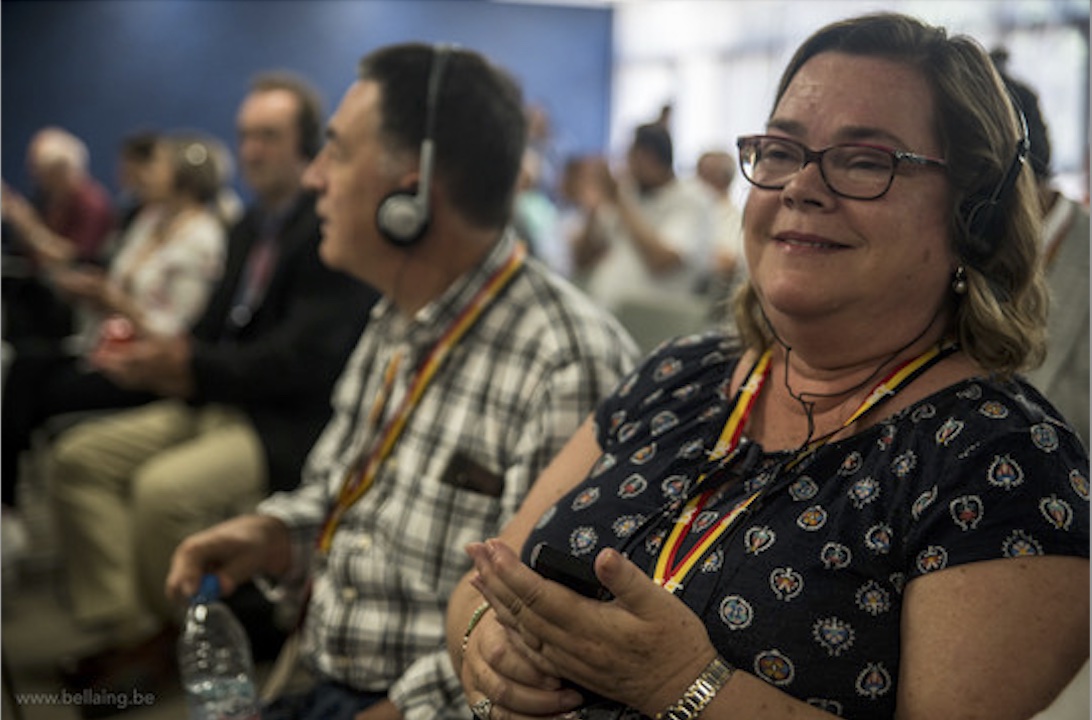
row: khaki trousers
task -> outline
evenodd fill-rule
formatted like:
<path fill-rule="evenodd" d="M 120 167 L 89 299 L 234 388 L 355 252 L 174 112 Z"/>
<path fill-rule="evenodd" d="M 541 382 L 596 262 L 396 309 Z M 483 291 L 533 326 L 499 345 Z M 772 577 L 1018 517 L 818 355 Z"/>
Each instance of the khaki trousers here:
<path fill-rule="evenodd" d="M 249 511 L 267 492 L 267 469 L 262 444 L 244 412 L 218 405 L 195 408 L 171 399 L 83 422 L 59 437 L 53 448 L 55 462 L 51 490 L 74 616 L 81 625 L 108 630 L 122 639 L 152 624 L 179 620 L 182 610 L 165 599 L 164 584 L 174 549 L 185 536 L 241 512 Z"/>

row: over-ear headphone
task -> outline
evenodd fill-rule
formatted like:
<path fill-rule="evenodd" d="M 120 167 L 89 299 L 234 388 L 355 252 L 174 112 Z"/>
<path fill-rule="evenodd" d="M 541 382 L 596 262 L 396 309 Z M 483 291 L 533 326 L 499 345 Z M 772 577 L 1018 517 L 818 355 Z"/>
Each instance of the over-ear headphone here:
<path fill-rule="evenodd" d="M 964 251 L 967 260 L 973 264 L 986 260 L 994 252 L 994 243 L 992 239 L 996 233 L 997 225 L 1001 218 L 1001 203 L 1006 200 L 1013 189 L 1030 151 L 1030 136 L 1026 118 L 1018 103 L 1013 97 L 1013 103 L 1021 128 L 1021 137 L 1018 139 L 1013 157 L 1004 175 L 989 195 L 983 199 L 974 199 L 964 204 L 960 214 L 966 237 Z"/>
<path fill-rule="evenodd" d="M 410 247 L 421 239 L 430 223 L 429 198 L 435 144 L 434 135 L 439 91 L 444 68 L 450 52 L 450 45 L 435 46 L 428 79 L 426 102 L 425 128 L 420 150 L 419 177 L 416 192 L 405 190 L 395 191 L 384 198 L 378 206 L 376 220 L 379 231 L 387 240 L 399 247 Z"/>

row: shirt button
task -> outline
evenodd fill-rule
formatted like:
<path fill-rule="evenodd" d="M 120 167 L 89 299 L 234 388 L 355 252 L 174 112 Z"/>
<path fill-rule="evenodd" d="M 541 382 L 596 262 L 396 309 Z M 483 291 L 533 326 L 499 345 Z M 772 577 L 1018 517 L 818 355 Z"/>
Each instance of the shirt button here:
<path fill-rule="evenodd" d="M 356 601 L 358 594 L 355 588 L 351 586 L 346 586 L 341 589 L 341 597 L 342 601 L 348 604 L 354 603 Z"/>
<path fill-rule="evenodd" d="M 362 534 L 357 541 L 358 549 L 362 551 L 366 552 L 370 550 L 372 546 L 372 538 L 370 534 Z"/>

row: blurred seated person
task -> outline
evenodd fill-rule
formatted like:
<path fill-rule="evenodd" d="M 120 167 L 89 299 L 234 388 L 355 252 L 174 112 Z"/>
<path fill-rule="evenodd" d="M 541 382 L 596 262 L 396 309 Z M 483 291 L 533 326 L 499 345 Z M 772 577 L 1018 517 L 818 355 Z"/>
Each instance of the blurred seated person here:
<path fill-rule="evenodd" d="M 117 235 L 121 236 L 146 203 L 144 186 L 147 166 L 152 162 L 157 144 L 158 132 L 142 130 L 130 134 L 124 137 L 119 148 L 115 167 L 116 181 L 119 191 L 115 201 L 118 216 Z"/>
<path fill-rule="evenodd" d="M 626 171 L 617 177 L 605 160 L 593 161 L 575 177 L 581 185 L 574 193 L 583 210 L 583 225 L 572 241 L 572 264 L 574 276 L 589 295 L 610 311 L 615 313 L 628 299 L 655 304 L 658 298 L 666 302 L 697 297 L 700 277 L 708 266 L 712 240 L 712 207 L 709 198 L 692 184 L 680 182 L 674 172 L 672 139 L 663 124 L 649 124 L 637 128 L 627 154 Z"/>
<path fill-rule="evenodd" d="M 107 190 L 89 174 L 89 153 L 84 142 L 66 130 L 51 126 L 38 131 L 29 142 L 26 158 L 28 172 L 33 186 L 32 200 L 28 200 L 5 181 L 0 192 L 0 214 L 5 225 L 5 256 L 23 257 L 29 261 L 29 277 L 5 278 L 4 301 L 6 308 L 4 338 L 12 342 L 28 338 L 64 336 L 72 331 L 72 318 L 67 306 L 54 297 L 51 286 L 51 272 L 74 262 L 100 263 L 115 223 L 113 206 Z"/>
<path fill-rule="evenodd" d="M 314 196 L 301 186 L 303 172 L 320 145 L 321 103 L 313 87 L 295 75 L 277 73 L 258 76 L 236 112 L 239 167 L 255 198 L 244 217 L 230 229 L 224 274 L 192 330 L 167 335 L 149 334 L 105 347 L 90 358 L 94 367 L 116 385 L 163 399 L 86 421 L 60 435 L 53 445 L 54 480 L 51 489 L 73 618 L 80 627 L 96 632 L 97 649 L 87 656 L 65 659 L 63 677 L 70 691 L 132 688 L 135 677 L 142 689 L 151 690 L 172 678 L 178 608 L 165 600 L 162 589 L 171 553 L 185 535 L 252 506 L 270 492 L 296 486 L 305 456 L 329 417 L 331 388 L 367 320 L 377 294 L 369 287 L 323 264 L 318 254 L 319 228 Z M 278 638 L 272 628 L 250 636 L 259 655 Z"/>
<path fill-rule="evenodd" d="M 529 147 L 524 151 L 513 209 L 513 225 L 517 234 L 528 246 L 529 251 L 556 272 L 566 277 L 569 273 L 569 256 L 567 247 L 559 230 L 558 209 L 543 188 L 540 177 L 542 164 L 540 155 Z"/>
<path fill-rule="evenodd" d="M 74 260 L 99 261 L 103 244 L 114 225 L 115 218 L 109 194 L 102 185 L 89 175 L 89 153 L 83 141 L 60 127 L 48 127 L 36 132 L 27 149 L 27 166 L 35 191 L 34 201 L 30 202 L 5 185 L 3 208 L 4 220 L 12 225 L 26 252 L 43 265 L 63 264 Z"/>
<path fill-rule="evenodd" d="M 216 143 L 214 147 L 214 153 L 216 157 L 216 164 L 220 171 L 220 187 L 217 197 L 213 203 L 224 223 L 230 227 L 236 224 L 245 215 L 246 209 L 243 200 L 233 185 L 235 178 L 235 162 L 229 149 L 221 143 Z"/>
<path fill-rule="evenodd" d="M 711 310 L 713 317 L 723 321 L 730 321 L 730 299 L 733 292 L 741 283 L 745 272 L 743 253 L 742 212 L 729 193 L 736 174 L 736 163 L 732 155 L 722 150 L 710 150 L 700 155 L 696 168 L 697 179 L 714 195 L 714 234 L 711 272 L 708 278 L 709 285 L 708 293 L 713 306 Z"/>
<path fill-rule="evenodd" d="M 535 484 L 521 509 L 498 538 L 467 548 L 476 563 L 448 606 L 448 647 L 477 718 L 553 717 L 588 703 L 591 717 L 738 718 L 859 718 L 1023 720 L 1048 705 L 1084 664 L 1089 652 L 1089 459 L 1074 430 L 1018 372 L 1043 358 L 1046 288 L 1037 259 L 1037 199 L 1018 115 L 986 53 L 975 41 L 901 15 L 881 14 L 839 21 L 813 33 L 789 61 L 763 134 L 739 138 L 741 172 L 752 185 L 743 216 L 748 282 L 736 308 L 739 338 L 716 332 L 664 346 L 599 407 Z M 587 565 L 612 598 L 605 602 L 584 597 L 526 567 L 543 543 Z"/>
<path fill-rule="evenodd" d="M 527 106 L 526 111 L 528 127 L 528 136 L 527 149 L 537 157 L 537 169 L 533 177 L 533 181 L 539 190 L 545 193 L 555 203 L 560 201 L 559 193 L 563 168 L 558 159 L 559 150 L 563 142 L 556 134 L 549 110 L 544 104 L 532 103 Z"/>
<path fill-rule="evenodd" d="M 73 264 L 55 269 L 51 277 L 62 298 L 89 316 L 82 336 L 73 343 L 64 341 L 18 346 L 2 399 L 2 471 L 3 505 L 15 506 L 20 455 L 28 448 L 33 434 L 45 419 L 64 413 L 119 408 L 141 404 L 155 397 L 153 393 L 121 387 L 87 365 L 86 354 L 107 350 L 112 343 L 128 341 L 127 335 L 168 337 L 187 332 L 202 313 L 223 270 L 226 248 L 226 229 L 213 205 L 220 190 L 220 174 L 214 151 L 217 141 L 188 134 L 178 134 L 159 137 L 142 179 L 145 204 L 128 229 L 107 271 L 94 264 Z"/>
<path fill-rule="evenodd" d="M 563 251 L 566 255 L 565 264 L 569 271 L 568 275 L 572 275 L 572 261 L 577 241 L 586 229 L 586 207 L 594 201 L 592 194 L 596 184 L 589 175 L 594 172 L 598 172 L 598 166 L 602 161 L 598 155 L 578 155 L 569 156 L 562 166 L 557 191 L 558 202 L 557 207 L 558 213 L 557 224 L 563 245 Z"/>
<path fill-rule="evenodd" d="M 1078 202 L 1066 196 L 1054 186 L 1051 164 L 1051 146 L 1049 130 L 1042 113 L 1037 93 L 1028 85 L 1004 74 L 1004 62 L 995 56 L 1010 92 L 1016 97 L 1026 116 L 1030 143 L 1029 163 L 1035 176 L 1042 215 L 1042 250 L 1051 300 L 1047 331 L 1047 353 L 1043 364 L 1028 373 L 1028 379 L 1048 397 L 1074 427 L 1088 449 L 1090 428 L 1089 384 L 1090 376 L 1089 352 L 1090 297 L 1089 278 L 1090 226 L 1088 210 Z"/>

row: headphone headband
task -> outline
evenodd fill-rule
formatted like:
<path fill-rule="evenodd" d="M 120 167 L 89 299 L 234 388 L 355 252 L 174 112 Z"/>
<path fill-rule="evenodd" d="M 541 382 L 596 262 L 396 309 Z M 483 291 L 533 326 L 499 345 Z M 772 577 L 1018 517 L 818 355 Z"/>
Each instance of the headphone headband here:
<path fill-rule="evenodd" d="M 416 193 L 398 191 L 386 197 L 380 204 L 377 211 L 377 226 L 384 237 L 397 246 L 408 247 L 417 242 L 424 234 L 430 218 L 429 201 L 435 150 L 435 126 L 437 121 L 439 97 L 444 70 L 452 49 L 448 44 L 434 45 L 427 84 L 424 132 L 421 142 L 417 188 Z"/>
<path fill-rule="evenodd" d="M 435 128 L 441 82 L 451 47 L 445 44 L 435 46 L 427 86 L 425 128 L 421 146 L 417 200 L 424 213 L 426 223 L 428 218 L 428 203 L 433 167 L 435 147 Z"/>
<path fill-rule="evenodd" d="M 977 264 L 988 259 L 995 249 L 995 242 L 991 237 L 1000 218 L 1000 205 L 1011 193 L 1030 152 L 1030 134 L 1026 118 L 1017 99 L 1010 95 L 1013 108 L 1017 116 L 1021 131 L 1021 137 L 1017 140 L 1013 157 L 1002 178 L 986 198 L 975 202 L 963 215 L 963 223 L 967 234 L 965 250 L 966 259 L 973 264 Z"/>

